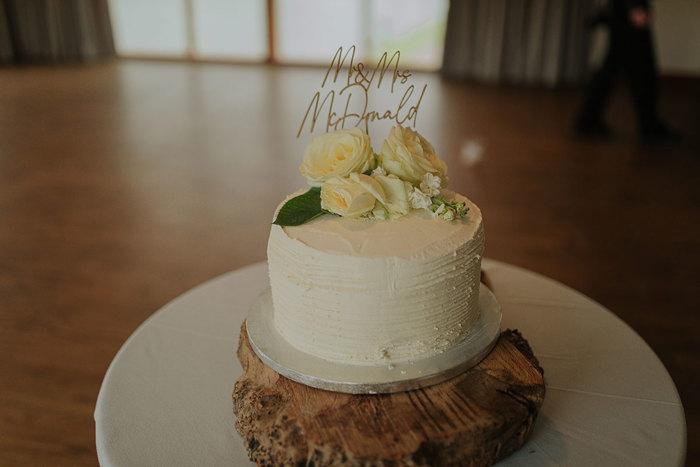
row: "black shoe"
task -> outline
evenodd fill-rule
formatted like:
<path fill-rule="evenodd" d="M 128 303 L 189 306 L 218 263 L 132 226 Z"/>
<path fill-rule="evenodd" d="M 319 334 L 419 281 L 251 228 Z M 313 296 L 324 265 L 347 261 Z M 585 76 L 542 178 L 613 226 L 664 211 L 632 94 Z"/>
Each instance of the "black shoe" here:
<path fill-rule="evenodd" d="M 660 122 L 659 123 L 641 130 L 639 136 L 640 140 L 643 144 L 654 145 L 675 144 L 680 143 L 683 139 L 681 134 L 671 129 L 664 124 Z"/>
<path fill-rule="evenodd" d="M 600 139 L 606 139 L 610 138 L 612 134 L 610 128 L 601 121 L 595 121 L 589 122 L 577 121 L 572 129 L 575 136 L 583 138 Z"/>

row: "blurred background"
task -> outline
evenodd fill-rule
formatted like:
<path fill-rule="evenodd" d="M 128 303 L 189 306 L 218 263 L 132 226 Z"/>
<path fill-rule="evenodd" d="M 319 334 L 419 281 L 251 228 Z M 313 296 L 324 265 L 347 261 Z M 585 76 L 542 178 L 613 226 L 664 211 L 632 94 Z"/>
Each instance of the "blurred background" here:
<path fill-rule="evenodd" d="M 120 57 L 220 62 L 325 65 L 339 45 L 356 45 L 361 60 L 374 61 L 385 51 L 401 50 L 403 64 L 413 69 L 436 72 L 442 68 L 449 7 L 449 0 L 422 1 L 418 0 L 267 0 L 115 0 L 52 2 L 37 0 L 20 1 L 5 0 L 0 5 L 0 64 L 75 61 L 88 61 L 116 54 Z M 502 0 L 493 2 L 468 1 L 456 3 L 450 17 L 453 31 L 449 34 L 445 69 L 485 81 L 540 83 L 551 85 L 581 81 L 587 69 L 580 66 L 581 61 L 601 54 L 603 38 L 589 36 L 584 23 L 607 2 Z M 667 0 L 653 2 L 653 29 L 662 73 L 693 75 L 700 73 L 700 33 L 697 26 L 700 8 L 695 0 Z M 455 57 L 455 47 L 474 50 L 460 59 Z M 467 61 L 472 68 L 470 72 L 463 71 Z"/>
<path fill-rule="evenodd" d="M 448 164 L 451 188 L 472 198 L 483 210 L 487 232 L 487 256 L 539 272 L 583 292 L 616 313 L 648 342 L 668 369 L 684 403 L 688 426 L 688 465 L 700 465 L 700 341 L 697 337 L 700 303 L 700 2 L 695 0 L 650 1 L 648 20 L 658 75 L 659 114 L 670 131 L 667 138 L 641 140 L 630 88 L 634 75 L 620 72 L 603 116 L 611 134 L 577 134 L 571 131 L 588 83 L 607 55 L 611 28 L 593 24 L 607 3 L 578 0 L 330 0 L 0 0 L 0 465 L 96 465 L 93 412 L 102 377 L 118 349 L 139 324 L 168 301 L 201 282 L 244 265 L 265 260 L 268 230 L 275 205 L 306 183 L 297 170 L 311 134 L 296 135 L 305 111 L 338 47 L 356 46 L 356 58 L 373 67 L 383 52 L 401 51 L 401 67 L 410 69 L 415 87 L 428 86 L 415 125 Z M 370 127 L 376 151 L 391 124 L 383 122 Z M 377 108 L 400 97 L 377 94 Z"/>

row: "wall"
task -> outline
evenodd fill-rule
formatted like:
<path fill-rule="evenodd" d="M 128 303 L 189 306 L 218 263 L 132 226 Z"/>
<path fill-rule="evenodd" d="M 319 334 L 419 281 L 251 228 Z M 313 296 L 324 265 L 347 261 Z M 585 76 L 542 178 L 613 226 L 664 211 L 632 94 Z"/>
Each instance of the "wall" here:
<path fill-rule="evenodd" d="M 652 2 L 653 8 L 653 16 L 657 55 L 661 72 L 665 74 L 700 76 L 700 0 L 660 0 Z"/>

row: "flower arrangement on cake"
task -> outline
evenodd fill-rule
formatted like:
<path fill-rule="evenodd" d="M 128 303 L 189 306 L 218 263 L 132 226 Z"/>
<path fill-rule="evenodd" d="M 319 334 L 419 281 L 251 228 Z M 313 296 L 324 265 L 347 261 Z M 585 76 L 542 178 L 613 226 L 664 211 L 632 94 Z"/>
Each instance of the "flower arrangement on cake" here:
<path fill-rule="evenodd" d="M 344 217 L 361 217 L 380 220 L 389 220 L 407 215 L 411 209 L 423 209 L 446 221 L 463 218 L 469 210 L 465 202 L 455 200 L 442 191 L 448 183 L 447 165 L 437 156 L 433 147 L 421 134 L 407 127 L 398 125 L 391 128 L 388 137 L 382 142 L 379 154 L 373 151 L 369 136 L 359 128 L 337 130 L 315 136 L 305 150 L 300 171 L 312 188 L 300 195 L 289 199 L 280 209 L 273 224 L 284 226 L 300 225 L 324 214 L 332 214 Z"/>

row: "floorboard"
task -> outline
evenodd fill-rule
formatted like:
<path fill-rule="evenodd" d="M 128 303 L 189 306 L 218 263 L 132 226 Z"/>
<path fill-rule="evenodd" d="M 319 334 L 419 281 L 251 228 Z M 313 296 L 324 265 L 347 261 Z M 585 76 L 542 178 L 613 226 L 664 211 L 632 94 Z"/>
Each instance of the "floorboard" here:
<path fill-rule="evenodd" d="M 0 69 L 0 451 L 0 465 L 94 465 L 96 461 L 92 415 L 101 380 L 113 356 L 132 331 L 155 310 L 184 291 L 216 275 L 264 259 L 272 211 L 284 196 L 305 185 L 297 170 L 308 135 L 294 138 L 311 95 L 319 88 L 324 69 L 131 61 L 113 61 L 88 66 L 10 68 Z M 669 123 L 687 135 L 683 145 L 649 148 L 637 144 L 629 96 L 621 85 L 612 103 L 608 120 L 616 132 L 613 141 L 582 141 L 571 138 L 568 128 L 579 97 L 578 91 L 497 87 L 446 81 L 437 75 L 415 73 L 411 80 L 429 85 L 418 115 L 418 127 L 450 167 L 451 188 L 471 197 L 483 210 L 487 234 L 487 256 L 531 269 L 569 285 L 605 305 L 637 331 L 659 355 L 677 385 L 687 413 L 689 465 L 700 463 L 700 346 L 695 332 L 700 326 L 700 241 L 700 80 L 664 80 L 661 108 Z"/>

